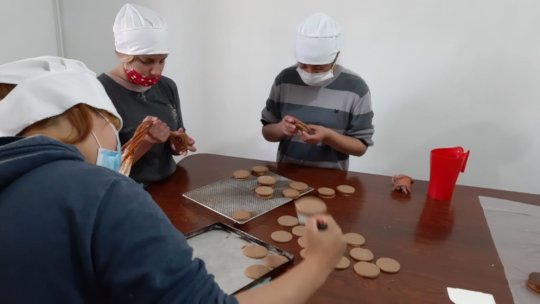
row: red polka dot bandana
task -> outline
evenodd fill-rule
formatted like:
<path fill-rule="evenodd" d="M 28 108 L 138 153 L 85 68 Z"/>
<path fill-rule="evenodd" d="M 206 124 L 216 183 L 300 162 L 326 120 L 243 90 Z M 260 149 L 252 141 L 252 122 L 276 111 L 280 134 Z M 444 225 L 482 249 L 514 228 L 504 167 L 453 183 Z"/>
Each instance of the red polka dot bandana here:
<path fill-rule="evenodd" d="M 142 75 L 130 67 L 130 69 L 124 68 L 125 71 L 129 81 L 135 84 L 146 87 L 152 86 L 158 82 L 160 78 L 160 75 L 154 76 L 146 76 Z"/>

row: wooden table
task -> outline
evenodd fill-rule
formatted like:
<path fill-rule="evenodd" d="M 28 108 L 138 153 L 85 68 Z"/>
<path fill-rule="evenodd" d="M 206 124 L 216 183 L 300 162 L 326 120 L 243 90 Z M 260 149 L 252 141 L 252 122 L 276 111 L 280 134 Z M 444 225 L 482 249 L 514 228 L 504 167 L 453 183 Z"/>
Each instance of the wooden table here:
<path fill-rule="evenodd" d="M 489 196 L 535 204 L 540 203 L 540 195 L 536 195 L 464 186 L 457 186 L 451 202 L 432 201 L 427 196 L 427 182 L 417 180 L 413 185 L 411 195 L 407 196 L 391 191 L 391 178 L 387 176 L 288 165 L 265 161 L 206 154 L 194 154 L 180 161 L 175 174 L 163 182 L 149 186 L 148 190 L 176 227 L 185 234 L 215 222 L 222 222 L 236 227 L 296 255 L 295 264 L 301 260 L 299 253 L 300 248 L 295 241 L 284 244 L 274 243 L 270 237 L 271 232 L 282 228 L 277 223 L 277 218 L 284 214 L 295 215 L 294 204 L 289 203 L 243 225 L 236 225 L 226 218 L 183 197 L 183 193 L 229 176 L 237 169 L 249 169 L 255 165 L 267 165 L 271 171 L 288 178 L 305 182 L 315 188 L 323 186 L 334 187 L 341 184 L 353 185 L 357 191 L 353 196 L 326 200 L 329 213 L 334 216 L 344 232 L 359 232 L 368 240 L 364 246 L 374 252 L 376 258 L 385 256 L 397 259 L 401 264 L 401 271 L 396 274 L 383 274 L 375 279 L 360 278 L 351 268 L 334 272 L 308 303 L 451 303 L 446 292 L 446 287 L 456 287 L 493 294 L 497 303 L 513 303 L 512 296 L 498 255 L 478 199 L 479 195 Z"/>

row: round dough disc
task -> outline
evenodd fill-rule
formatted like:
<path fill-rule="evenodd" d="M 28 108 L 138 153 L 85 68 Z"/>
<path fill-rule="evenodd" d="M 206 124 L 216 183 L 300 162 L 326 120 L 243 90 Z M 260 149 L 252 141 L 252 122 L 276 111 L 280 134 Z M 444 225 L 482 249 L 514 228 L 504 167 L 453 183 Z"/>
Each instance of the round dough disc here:
<path fill-rule="evenodd" d="M 306 183 L 298 181 L 294 181 L 290 183 L 289 186 L 291 188 L 301 192 L 306 190 L 308 189 L 308 185 Z"/>
<path fill-rule="evenodd" d="M 303 235 L 302 237 L 299 237 L 297 241 L 300 247 L 305 248 L 306 248 L 307 244 L 306 239 Z"/>
<path fill-rule="evenodd" d="M 296 226 L 292 228 L 292 233 L 295 235 L 300 237 L 304 235 L 305 231 L 305 226 L 299 225 L 300 226 Z"/>
<path fill-rule="evenodd" d="M 241 180 L 245 180 L 252 174 L 247 170 L 237 170 L 233 172 L 233 177 L 236 179 Z"/>
<path fill-rule="evenodd" d="M 258 176 L 265 175 L 269 170 L 269 168 L 265 166 L 256 166 L 252 167 L 253 174 Z"/>
<path fill-rule="evenodd" d="M 254 244 L 249 244 L 251 245 L 247 245 L 242 248 L 243 254 L 248 257 L 258 259 L 263 258 L 267 256 L 268 252 L 267 248 Z"/>
<path fill-rule="evenodd" d="M 365 244 L 365 238 L 361 235 L 357 233 L 352 232 L 350 233 L 346 233 L 344 236 L 347 244 L 357 247 L 362 245 Z"/>
<path fill-rule="evenodd" d="M 239 221 L 247 220 L 247 219 L 251 218 L 251 212 L 244 210 L 237 210 L 232 213 L 232 218 Z"/>
<path fill-rule="evenodd" d="M 265 175 L 263 176 L 259 176 L 257 179 L 257 183 L 262 186 L 269 186 L 271 187 L 275 185 L 276 181 L 276 180 L 274 177 Z"/>
<path fill-rule="evenodd" d="M 274 268 L 275 268 L 287 262 L 288 260 L 285 256 L 279 255 L 267 255 L 264 259 L 264 263 L 267 267 Z"/>
<path fill-rule="evenodd" d="M 262 199 L 268 199 L 272 198 L 273 194 L 274 191 L 272 187 L 264 186 L 260 186 L 256 188 L 255 189 L 256 196 Z"/>
<path fill-rule="evenodd" d="M 293 237 L 291 233 L 288 232 L 283 230 L 278 230 L 280 231 L 276 231 L 271 234 L 271 239 L 277 242 L 281 243 L 285 243 L 291 241 Z"/>
<path fill-rule="evenodd" d="M 399 272 L 400 268 L 400 266 L 399 262 L 394 259 L 386 257 L 382 257 L 378 259 L 377 258 L 376 264 L 381 270 L 382 271 L 388 273 L 395 273 Z"/>
<path fill-rule="evenodd" d="M 271 270 L 267 267 L 263 265 L 257 264 L 249 266 L 244 270 L 244 272 L 245 276 L 252 279 L 257 279 L 259 278 L 270 271 Z"/>
<path fill-rule="evenodd" d="M 349 185 L 338 185 L 336 188 L 339 194 L 346 196 L 351 195 L 355 193 L 355 188 Z"/>
<path fill-rule="evenodd" d="M 372 252 L 368 249 L 358 247 L 354 247 L 350 252 L 350 256 L 356 260 L 361 261 L 369 261 L 373 260 L 374 256 Z"/>
<path fill-rule="evenodd" d="M 292 227 L 298 225 L 299 222 L 298 221 L 297 217 L 292 216 L 288 215 L 284 215 L 280 217 L 277 219 L 279 225 L 286 227 Z"/>
<path fill-rule="evenodd" d="M 318 195 L 322 198 L 331 198 L 335 197 L 335 190 L 331 188 L 327 187 L 321 187 L 317 189 L 317 191 Z"/>
<path fill-rule="evenodd" d="M 346 269 L 350 266 L 351 262 L 350 261 L 347 257 L 343 256 L 335 267 L 337 269 L 341 269 L 339 270 Z"/>
<path fill-rule="evenodd" d="M 289 198 L 295 199 L 299 197 L 300 193 L 298 190 L 290 188 L 287 188 L 283 190 L 282 193 L 284 197 Z"/>
<path fill-rule="evenodd" d="M 363 277 L 370 278 L 375 278 L 380 274 L 380 270 L 378 266 L 372 263 L 361 261 L 363 262 L 359 262 L 354 265 L 354 271 L 359 275 Z"/>

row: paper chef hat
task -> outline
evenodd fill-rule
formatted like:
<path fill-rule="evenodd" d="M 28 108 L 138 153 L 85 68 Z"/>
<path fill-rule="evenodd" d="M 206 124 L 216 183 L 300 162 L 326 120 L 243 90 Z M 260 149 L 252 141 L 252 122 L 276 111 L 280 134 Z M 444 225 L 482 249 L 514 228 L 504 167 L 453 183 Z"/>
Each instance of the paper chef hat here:
<path fill-rule="evenodd" d="M 168 28 L 166 22 L 152 10 L 144 7 L 132 4 L 125 4 L 120 10 L 116 16 L 113 28 L 115 43 L 115 47 L 118 52 L 129 55 L 169 54 L 168 41 Z"/>
<path fill-rule="evenodd" d="M 118 118 L 122 122 L 121 118 L 101 84 L 97 79 L 95 73 L 90 70 L 80 61 L 56 57 L 49 57 L 45 56 L 27 59 L 0 65 L 0 83 L 15 84 L 16 86 L 11 92 L 0 101 L 0 136 L 14 136 L 27 127 L 41 120 L 61 114 L 70 108 L 78 104 L 83 103 L 98 109 L 105 110 Z"/>
<path fill-rule="evenodd" d="M 327 64 L 333 62 L 338 52 L 338 37 L 341 33 L 342 29 L 338 23 L 327 15 L 320 13 L 316 13 L 305 19 L 297 28 L 295 47 L 295 55 L 298 62 L 306 64 L 318 65 Z"/>

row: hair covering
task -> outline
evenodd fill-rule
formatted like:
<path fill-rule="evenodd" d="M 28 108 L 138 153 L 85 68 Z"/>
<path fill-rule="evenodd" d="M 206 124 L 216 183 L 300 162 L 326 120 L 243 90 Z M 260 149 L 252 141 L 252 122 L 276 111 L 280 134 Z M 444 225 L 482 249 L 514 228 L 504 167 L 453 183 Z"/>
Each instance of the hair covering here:
<path fill-rule="evenodd" d="M 105 110 L 118 118 L 122 124 L 121 118 L 100 82 L 96 79 L 96 74 L 87 68 L 85 64 L 79 61 L 65 58 L 44 56 L 40 57 L 25 59 L 5 64 L 0 66 L 0 83 L 15 84 L 16 86 L 11 92 L 0 101 L 0 136 L 14 136 L 27 127 L 41 120 L 61 114 L 72 107 L 81 103 L 86 104 L 95 108 Z"/>
<path fill-rule="evenodd" d="M 342 29 L 338 23 L 327 15 L 320 13 L 316 13 L 305 19 L 302 23 L 298 25 L 297 30 L 295 46 L 295 54 L 297 61 L 301 63 L 317 65 L 326 64 L 333 62 L 338 52 L 338 37 L 341 33 Z"/>
<path fill-rule="evenodd" d="M 131 55 L 169 54 L 168 39 L 168 28 L 166 22 L 152 10 L 138 5 L 130 4 L 125 4 L 116 15 L 115 21 L 113 27 L 116 51 L 124 54 Z"/>

